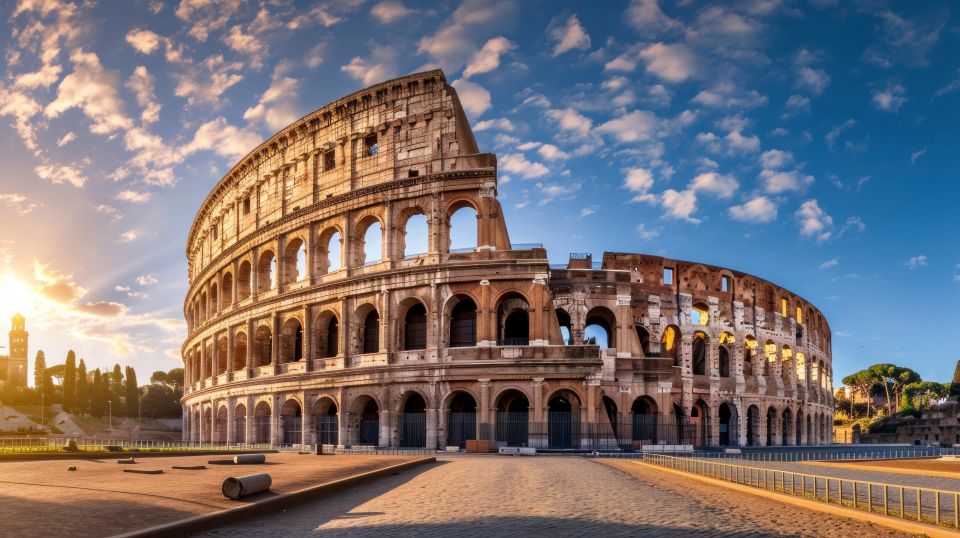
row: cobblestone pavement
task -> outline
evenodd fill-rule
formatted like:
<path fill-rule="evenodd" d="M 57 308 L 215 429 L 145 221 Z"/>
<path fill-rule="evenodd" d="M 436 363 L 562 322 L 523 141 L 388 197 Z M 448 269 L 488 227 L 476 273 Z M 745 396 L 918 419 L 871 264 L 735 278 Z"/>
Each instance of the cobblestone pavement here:
<path fill-rule="evenodd" d="M 581 458 L 570 458 L 478 456 L 441 459 L 436 465 L 420 467 L 356 487 L 334 497 L 318 500 L 281 513 L 210 531 L 210 536 L 405 536 L 643 536 L 898 536 L 885 529 L 784 504 L 776 501 L 678 477 L 626 461 L 597 462 Z"/>

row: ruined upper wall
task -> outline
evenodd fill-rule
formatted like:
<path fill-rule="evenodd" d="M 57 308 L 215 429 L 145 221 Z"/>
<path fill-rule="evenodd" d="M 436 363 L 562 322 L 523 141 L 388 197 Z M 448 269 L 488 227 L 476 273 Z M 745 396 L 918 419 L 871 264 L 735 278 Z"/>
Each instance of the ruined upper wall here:
<path fill-rule="evenodd" d="M 203 203 L 189 233 L 186 251 L 191 279 L 222 250 L 260 227 L 323 200 L 359 189 L 399 179 L 444 171 L 496 167 L 493 155 L 479 155 L 476 142 L 455 90 L 447 82 L 441 70 L 432 70 L 395 79 L 359 91 L 324 106 L 290 125 L 257 147 L 235 165 L 217 184 Z"/>

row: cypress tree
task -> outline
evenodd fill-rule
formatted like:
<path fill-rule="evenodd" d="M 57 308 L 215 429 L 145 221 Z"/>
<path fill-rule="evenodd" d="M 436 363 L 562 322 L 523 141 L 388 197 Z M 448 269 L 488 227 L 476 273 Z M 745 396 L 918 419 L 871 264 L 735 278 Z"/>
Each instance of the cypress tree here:
<path fill-rule="evenodd" d="M 39 350 L 36 354 L 34 368 L 34 387 L 40 392 L 45 392 L 45 386 L 47 377 L 46 372 L 45 354 L 44 354 L 43 350 Z"/>
<path fill-rule="evenodd" d="M 133 367 L 128 366 L 125 368 L 126 374 L 126 380 L 125 391 L 127 415 L 132 417 L 139 411 L 139 404 L 140 394 L 135 371 Z"/>
<path fill-rule="evenodd" d="M 75 402 L 80 414 L 86 413 L 89 405 L 88 398 L 88 377 L 85 363 L 83 359 L 80 359 L 77 375 L 76 395 Z"/>
<path fill-rule="evenodd" d="M 76 386 L 77 380 L 76 363 L 76 359 L 74 351 L 70 350 L 67 355 L 65 363 L 63 383 L 62 387 L 63 393 L 63 403 L 65 408 L 68 412 L 73 411 L 76 406 Z"/>
<path fill-rule="evenodd" d="M 90 411 L 93 416 L 98 417 L 102 417 L 104 413 L 106 402 L 104 396 L 104 389 L 103 384 L 104 378 L 101 373 L 99 368 L 94 370 L 93 375 L 92 386 L 90 392 Z"/>

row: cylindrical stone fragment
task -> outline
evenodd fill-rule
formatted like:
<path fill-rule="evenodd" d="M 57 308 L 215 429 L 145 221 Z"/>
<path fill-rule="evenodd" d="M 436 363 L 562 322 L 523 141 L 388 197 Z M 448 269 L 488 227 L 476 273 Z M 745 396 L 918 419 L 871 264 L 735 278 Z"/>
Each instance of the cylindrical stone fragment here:
<path fill-rule="evenodd" d="M 235 500 L 245 496 L 269 490 L 272 483 L 271 475 L 265 473 L 237 477 L 229 477 L 223 482 L 222 491 L 225 497 Z"/>
<path fill-rule="evenodd" d="M 243 454 L 234 456 L 233 460 L 235 464 L 260 464 L 265 463 L 265 455 L 261 454 Z"/>

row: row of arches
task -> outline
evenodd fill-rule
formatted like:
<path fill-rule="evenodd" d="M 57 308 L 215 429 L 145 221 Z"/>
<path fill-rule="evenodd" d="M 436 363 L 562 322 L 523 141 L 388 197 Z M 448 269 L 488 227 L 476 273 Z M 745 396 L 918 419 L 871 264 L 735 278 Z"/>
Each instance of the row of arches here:
<path fill-rule="evenodd" d="M 217 277 L 213 277 L 196 293 L 187 311 L 188 328 L 192 331 L 222 311 L 253 296 L 306 280 L 311 274 L 322 275 L 338 271 L 344 267 L 358 267 L 394 257 L 388 250 L 383 221 L 379 215 L 370 214 L 359 219 L 355 224 L 353 236 L 354 246 L 348 249 L 344 241 L 350 241 L 339 224 L 327 227 L 317 235 L 314 272 L 309 271 L 308 238 L 302 233 L 289 234 L 285 239 L 281 253 L 273 247 L 260 249 L 254 259 L 243 259 L 236 264 L 236 278 L 232 269 L 225 270 Z M 426 254 L 430 249 L 431 225 L 425 212 L 419 206 L 402 211 L 397 221 L 396 256 L 401 258 Z M 442 249 L 446 252 L 471 251 L 478 245 L 478 211 L 469 201 L 460 201 L 450 207 L 447 219 L 447 244 Z"/>

